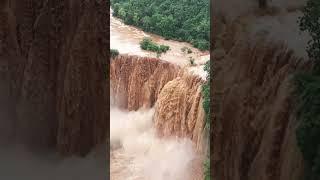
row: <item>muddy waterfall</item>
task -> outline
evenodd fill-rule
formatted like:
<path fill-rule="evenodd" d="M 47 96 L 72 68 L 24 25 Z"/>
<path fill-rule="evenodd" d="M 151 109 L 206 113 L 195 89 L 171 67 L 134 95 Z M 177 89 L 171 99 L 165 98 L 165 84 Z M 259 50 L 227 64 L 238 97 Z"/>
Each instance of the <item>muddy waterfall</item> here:
<path fill-rule="evenodd" d="M 68 179 L 72 176 L 77 179 L 86 179 L 91 178 L 102 179 L 106 177 L 105 146 L 99 149 L 103 151 L 102 155 L 98 158 L 101 162 L 88 155 L 100 144 L 105 144 L 107 138 L 108 120 L 108 82 L 107 75 L 108 67 L 106 61 L 109 47 L 107 25 L 109 8 L 102 1 L 81 1 L 29 0 L 25 1 L 5 0 L 0 2 L 0 90 L 0 124 L 0 143 L 2 147 L 0 154 L 3 167 L 0 174 L 1 179 Z M 76 154 L 87 158 L 70 157 Z M 56 154 L 62 154 L 64 158 Z"/>
<path fill-rule="evenodd" d="M 292 53 L 284 47 L 271 44 L 257 44 L 253 46 L 248 45 L 236 48 L 224 59 L 217 62 L 217 66 L 224 66 L 223 70 L 217 72 L 214 82 L 220 85 L 223 98 L 221 102 L 221 111 L 217 119 L 214 123 L 213 145 L 214 149 L 213 153 L 214 161 L 213 166 L 215 170 L 214 177 L 221 179 L 239 180 L 244 179 L 300 179 L 303 175 L 303 160 L 296 143 L 295 129 L 298 123 L 295 114 L 294 100 L 292 97 L 293 89 L 292 78 L 294 72 L 308 69 L 308 64 L 301 59 L 295 58 Z"/>
<path fill-rule="evenodd" d="M 112 118 L 117 115 L 118 119 L 114 121 L 120 121 L 119 110 L 125 111 L 131 114 L 125 117 L 132 122 L 140 125 L 137 129 L 141 130 L 141 119 L 137 118 L 142 111 L 149 116 L 149 121 L 150 125 L 153 129 L 152 137 L 156 137 L 151 144 L 157 144 L 158 151 L 164 148 L 163 154 L 166 154 L 166 147 L 174 147 L 175 150 L 170 151 L 166 157 L 181 157 L 181 159 L 174 159 L 179 163 L 180 169 L 168 170 L 151 178 L 155 178 L 183 179 L 192 177 L 194 179 L 201 179 L 202 173 L 202 160 L 201 154 L 205 154 L 205 143 L 204 126 L 205 114 L 203 109 L 201 92 L 204 81 L 199 77 L 188 72 L 176 65 L 155 58 L 121 55 L 112 59 L 110 67 L 111 91 L 112 96 L 111 103 L 113 106 L 118 108 L 118 110 L 111 111 L 111 146 L 114 146 L 115 126 Z M 113 158 L 111 156 L 111 176 L 117 167 L 113 167 L 113 161 L 119 161 L 119 155 Z M 147 154 L 153 154 L 152 150 L 155 145 L 150 145 L 149 149 Z M 126 141 L 122 138 L 122 146 L 128 149 Z M 185 158 L 180 155 L 174 156 L 178 151 L 182 151 L 177 154 L 185 154 Z M 168 161 L 166 166 L 171 166 L 174 161 Z M 150 177 L 145 174 L 139 178 L 146 178 Z M 143 136 L 145 141 L 150 138 L 147 136 Z M 188 162 L 187 158 L 195 157 Z M 131 141 L 137 141 L 138 137 L 131 140 Z M 190 172 L 189 167 L 193 173 L 185 176 Z M 117 135 L 121 134 L 117 131 Z M 142 143 L 138 141 L 136 144 Z M 179 173 L 183 175 L 179 177 Z M 161 142 L 160 144 L 154 142 Z"/>
<path fill-rule="evenodd" d="M 227 180 L 297 180 L 304 179 L 305 162 L 297 141 L 296 131 L 300 123 L 297 117 L 298 104 L 296 99 L 295 74 L 311 71 L 312 65 L 306 56 L 305 51 L 309 36 L 301 32 L 297 21 L 301 13 L 301 8 L 305 5 L 306 0 L 297 0 L 291 1 L 285 0 L 267 1 L 269 6 L 265 9 L 259 9 L 257 1 L 244 0 L 243 2 L 237 2 L 233 0 L 229 0 L 211 5 L 214 10 L 212 28 L 214 32 L 211 40 L 213 45 L 212 58 L 213 77 L 212 88 L 213 103 L 217 106 L 213 108 L 211 143 L 212 171 L 212 179 Z"/>

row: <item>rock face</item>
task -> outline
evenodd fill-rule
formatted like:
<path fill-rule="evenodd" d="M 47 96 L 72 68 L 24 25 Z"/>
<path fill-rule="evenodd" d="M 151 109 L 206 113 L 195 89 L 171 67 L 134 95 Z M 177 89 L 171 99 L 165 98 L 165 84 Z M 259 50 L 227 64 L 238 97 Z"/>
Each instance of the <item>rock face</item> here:
<path fill-rule="evenodd" d="M 155 126 L 160 136 L 171 136 L 186 137 L 192 139 L 195 143 L 199 151 L 203 150 L 203 139 L 205 115 L 202 104 L 202 87 L 203 81 L 201 78 L 191 74 L 168 62 L 153 58 L 145 58 L 134 56 L 118 56 L 111 61 L 110 75 L 112 96 L 114 97 L 112 103 L 129 110 L 137 110 L 140 108 L 149 108 L 155 106 L 155 114 L 154 118 Z"/>
<path fill-rule="evenodd" d="M 104 1 L 86 0 L 76 1 L 36 0 L 10 1 L 1 2 L 0 29 L 1 48 L 0 46 L 2 72 L 7 75 L 7 81 L 3 81 L 10 91 L 5 96 L 12 104 L 9 109 L 11 113 L 7 121 L 11 123 L 11 133 L 18 141 L 36 148 L 54 148 L 64 154 L 86 154 L 96 145 L 105 142 L 107 138 L 108 120 L 108 78 L 107 53 L 109 48 L 108 37 L 108 8 Z"/>
<path fill-rule="evenodd" d="M 215 69 L 213 84 L 220 88 L 213 88 L 213 95 L 215 99 L 219 99 L 219 110 L 214 111 L 215 118 L 212 124 L 213 131 L 211 143 L 212 143 L 212 171 L 213 179 L 228 180 L 282 180 L 286 179 L 297 180 L 303 177 L 304 162 L 296 143 L 295 129 L 298 123 L 296 118 L 293 94 L 293 74 L 300 71 L 308 70 L 311 67 L 309 62 L 294 57 L 293 52 L 288 51 L 285 47 L 272 43 L 263 43 L 249 44 L 244 41 L 237 41 L 233 47 L 228 51 L 223 59 L 213 59 Z"/>

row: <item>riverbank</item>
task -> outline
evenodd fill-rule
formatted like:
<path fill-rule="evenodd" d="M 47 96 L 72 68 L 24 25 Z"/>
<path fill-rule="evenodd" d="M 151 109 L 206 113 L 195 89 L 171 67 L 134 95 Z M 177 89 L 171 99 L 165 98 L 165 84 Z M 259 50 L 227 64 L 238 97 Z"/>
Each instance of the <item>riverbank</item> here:
<path fill-rule="evenodd" d="M 153 52 L 146 51 L 141 49 L 139 44 L 142 39 L 146 37 L 152 39 L 155 43 L 170 46 L 170 50 L 165 53 L 163 53 L 159 59 L 167 61 L 180 66 L 180 67 L 187 68 L 191 72 L 198 75 L 203 78 L 206 78 L 206 73 L 203 69 L 205 62 L 209 60 L 210 56 L 209 51 L 201 51 L 195 48 L 190 44 L 185 42 L 181 42 L 172 40 L 167 40 L 160 36 L 149 33 L 147 33 L 136 27 L 124 24 L 121 20 L 117 18 L 112 16 L 112 11 L 111 9 L 110 18 L 110 45 L 111 49 L 117 49 L 120 54 L 135 55 L 146 57 L 150 57 L 157 58 L 157 54 Z M 192 53 L 189 54 L 180 50 L 185 47 L 191 49 Z M 194 64 L 191 64 L 191 59 L 193 59 Z"/>

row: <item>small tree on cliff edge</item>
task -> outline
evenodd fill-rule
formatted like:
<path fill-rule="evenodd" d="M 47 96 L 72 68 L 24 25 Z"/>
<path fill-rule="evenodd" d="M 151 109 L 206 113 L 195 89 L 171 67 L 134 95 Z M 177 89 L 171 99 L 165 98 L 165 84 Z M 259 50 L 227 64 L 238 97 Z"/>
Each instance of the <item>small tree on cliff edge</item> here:
<path fill-rule="evenodd" d="M 303 8 L 302 13 L 303 11 L 303 15 L 300 19 L 299 17 L 299 22 L 300 30 L 308 32 L 311 37 L 311 39 L 308 43 L 307 51 L 308 55 L 311 60 L 315 60 L 315 70 L 316 72 L 320 72 L 319 61 L 320 63 L 320 1 L 318 0 L 310 0 L 306 3 L 308 4 Z"/>

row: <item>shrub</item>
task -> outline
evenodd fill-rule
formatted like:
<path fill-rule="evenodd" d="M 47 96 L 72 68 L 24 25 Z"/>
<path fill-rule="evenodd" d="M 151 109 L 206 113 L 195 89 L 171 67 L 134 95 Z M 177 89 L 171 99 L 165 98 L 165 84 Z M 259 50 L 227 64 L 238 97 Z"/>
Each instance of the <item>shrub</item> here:
<path fill-rule="evenodd" d="M 296 94 L 298 106 L 297 111 L 297 117 L 300 121 L 296 131 L 297 142 L 306 163 L 305 175 L 305 179 L 310 180 L 316 180 L 320 179 L 320 140 L 319 142 L 320 134 L 320 62 L 320 23 L 320 0 L 309 0 L 303 10 L 302 9 L 303 15 L 299 20 L 300 31 L 307 31 L 311 37 L 311 39 L 308 43 L 307 51 L 310 60 L 312 60 L 315 64 L 312 72 L 308 73 L 297 74 L 295 77 L 296 90 Z"/>
<path fill-rule="evenodd" d="M 296 134 L 298 145 L 302 153 L 307 166 L 306 173 L 306 180 L 313 180 L 320 179 L 320 140 L 319 142 L 320 134 L 320 76 L 312 74 L 300 74 L 296 76 L 296 80 L 298 101 L 298 107 L 297 116 L 300 122 L 300 123 L 297 129 Z"/>
<path fill-rule="evenodd" d="M 206 80 L 207 80 L 205 84 L 202 86 L 203 102 L 203 106 L 206 116 L 205 124 L 205 128 L 210 131 L 210 60 L 206 62 L 204 69 L 208 74 Z M 210 159 L 208 156 L 204 164 L 204 180 L 209 180 L 211 179 L 210 166 Z"/>
<path fill-rule="evenodd" d="M 303 16 L 299 18 L 299 22 L 300 30 L 302 31 L 306 31 L 311 36 L 311 40 L 308 43 L 307 52 L 310 59 L 316 61 L 316 66 L 317 66 L 315 70 L 320 70 L 319 62 L 320 52 L 320 30 L 319 32 L 320 26 L 320 1 L 318 0 L 310 0 L 306 3 L 308 4 L 303 8 L 302 13 L 303 11 Z"/>
<path fill-rule="evenodd" d="M 303 15 L 303 16 L 299 18 L 299 22 L 300 30 L 303 31 L 307 31 L 311 37 L 311 39 L 308 43 L 307 51 L 308 53 L 309 58 L 313 60 L 319 60 L 320 54 L 320 31 L 319 33 L 320 25 L 320 1 L 318 0 L 309 0 L 306 6 L 302 9 Z"/>
<path fill-rule="evenodd" d="M 206 116 L 206 128 L 210 128 L 210 61 L 211 60 L 207 61 L 204 67 L 204 69 L 208 74 L 206 79 L 206 83 L 202 86 L 203 102 L 203 106 Z"/>
<path fill-rule="evenodd" d="M 210 180 L 211 178 L 210 173 L 211 175 L 210 170 L 210 159 L 208 156 L 204 163 L 204 180 Z"/>
<path fill-rule="evenodd" d="M 193 41 L 192 44 L 197 48 L 201 50 L 205 50 L 209 49 L 210 45 L 211 44 L 207 41 L 203 40 L 195 40 L 197 41 Z"/>
<path fill-rule="evenodd" d="M 162 54 L 163 53 L 167 52 L 170 48 L 169 46 L 164 45 L 160 45 L 159 50 Z"/>
<path fill-rule="evenodd" d="M 195 65 L 195 59 L 191 57 L 189 57 L 189 62 L 191 66 Z"/>
<path fill-rule="evenodd" d="M 133 0 L 111 0 L 111 5 L 114 11 L 114 15 L 122 19 L 127 24 L 133 25 L 141 28 L 145 31 L 154 33 L 162 36 L 166 39 L 183 40 L 192 43 L 195 47 L 207 50 L 209 49 L 210 33 L 210 1 L 208 0 L 187 1 L 183 0 Z"/>
<path fill-rule="evenodd" d="M 144 38 L 140 43 L 140 45 L 141 49 L 149 51 L 156 52 L 157 54 L 165 53 L 171 48 L 168 46 L 164 45 L 160 45 L 160 46 L 155 43 L 149 38 Z"/>
<path fill-rule="evenodd" d="M 112 59 L 113 58 L 119 55 L 119 51 L 116 49 L 110 49 L 110 54 Z"/>
<path fill-rule="evenodd" d="M 156 57 L 159 58 L 161 57 L 161 53 L 157 52 L 157 53 Z"/>

